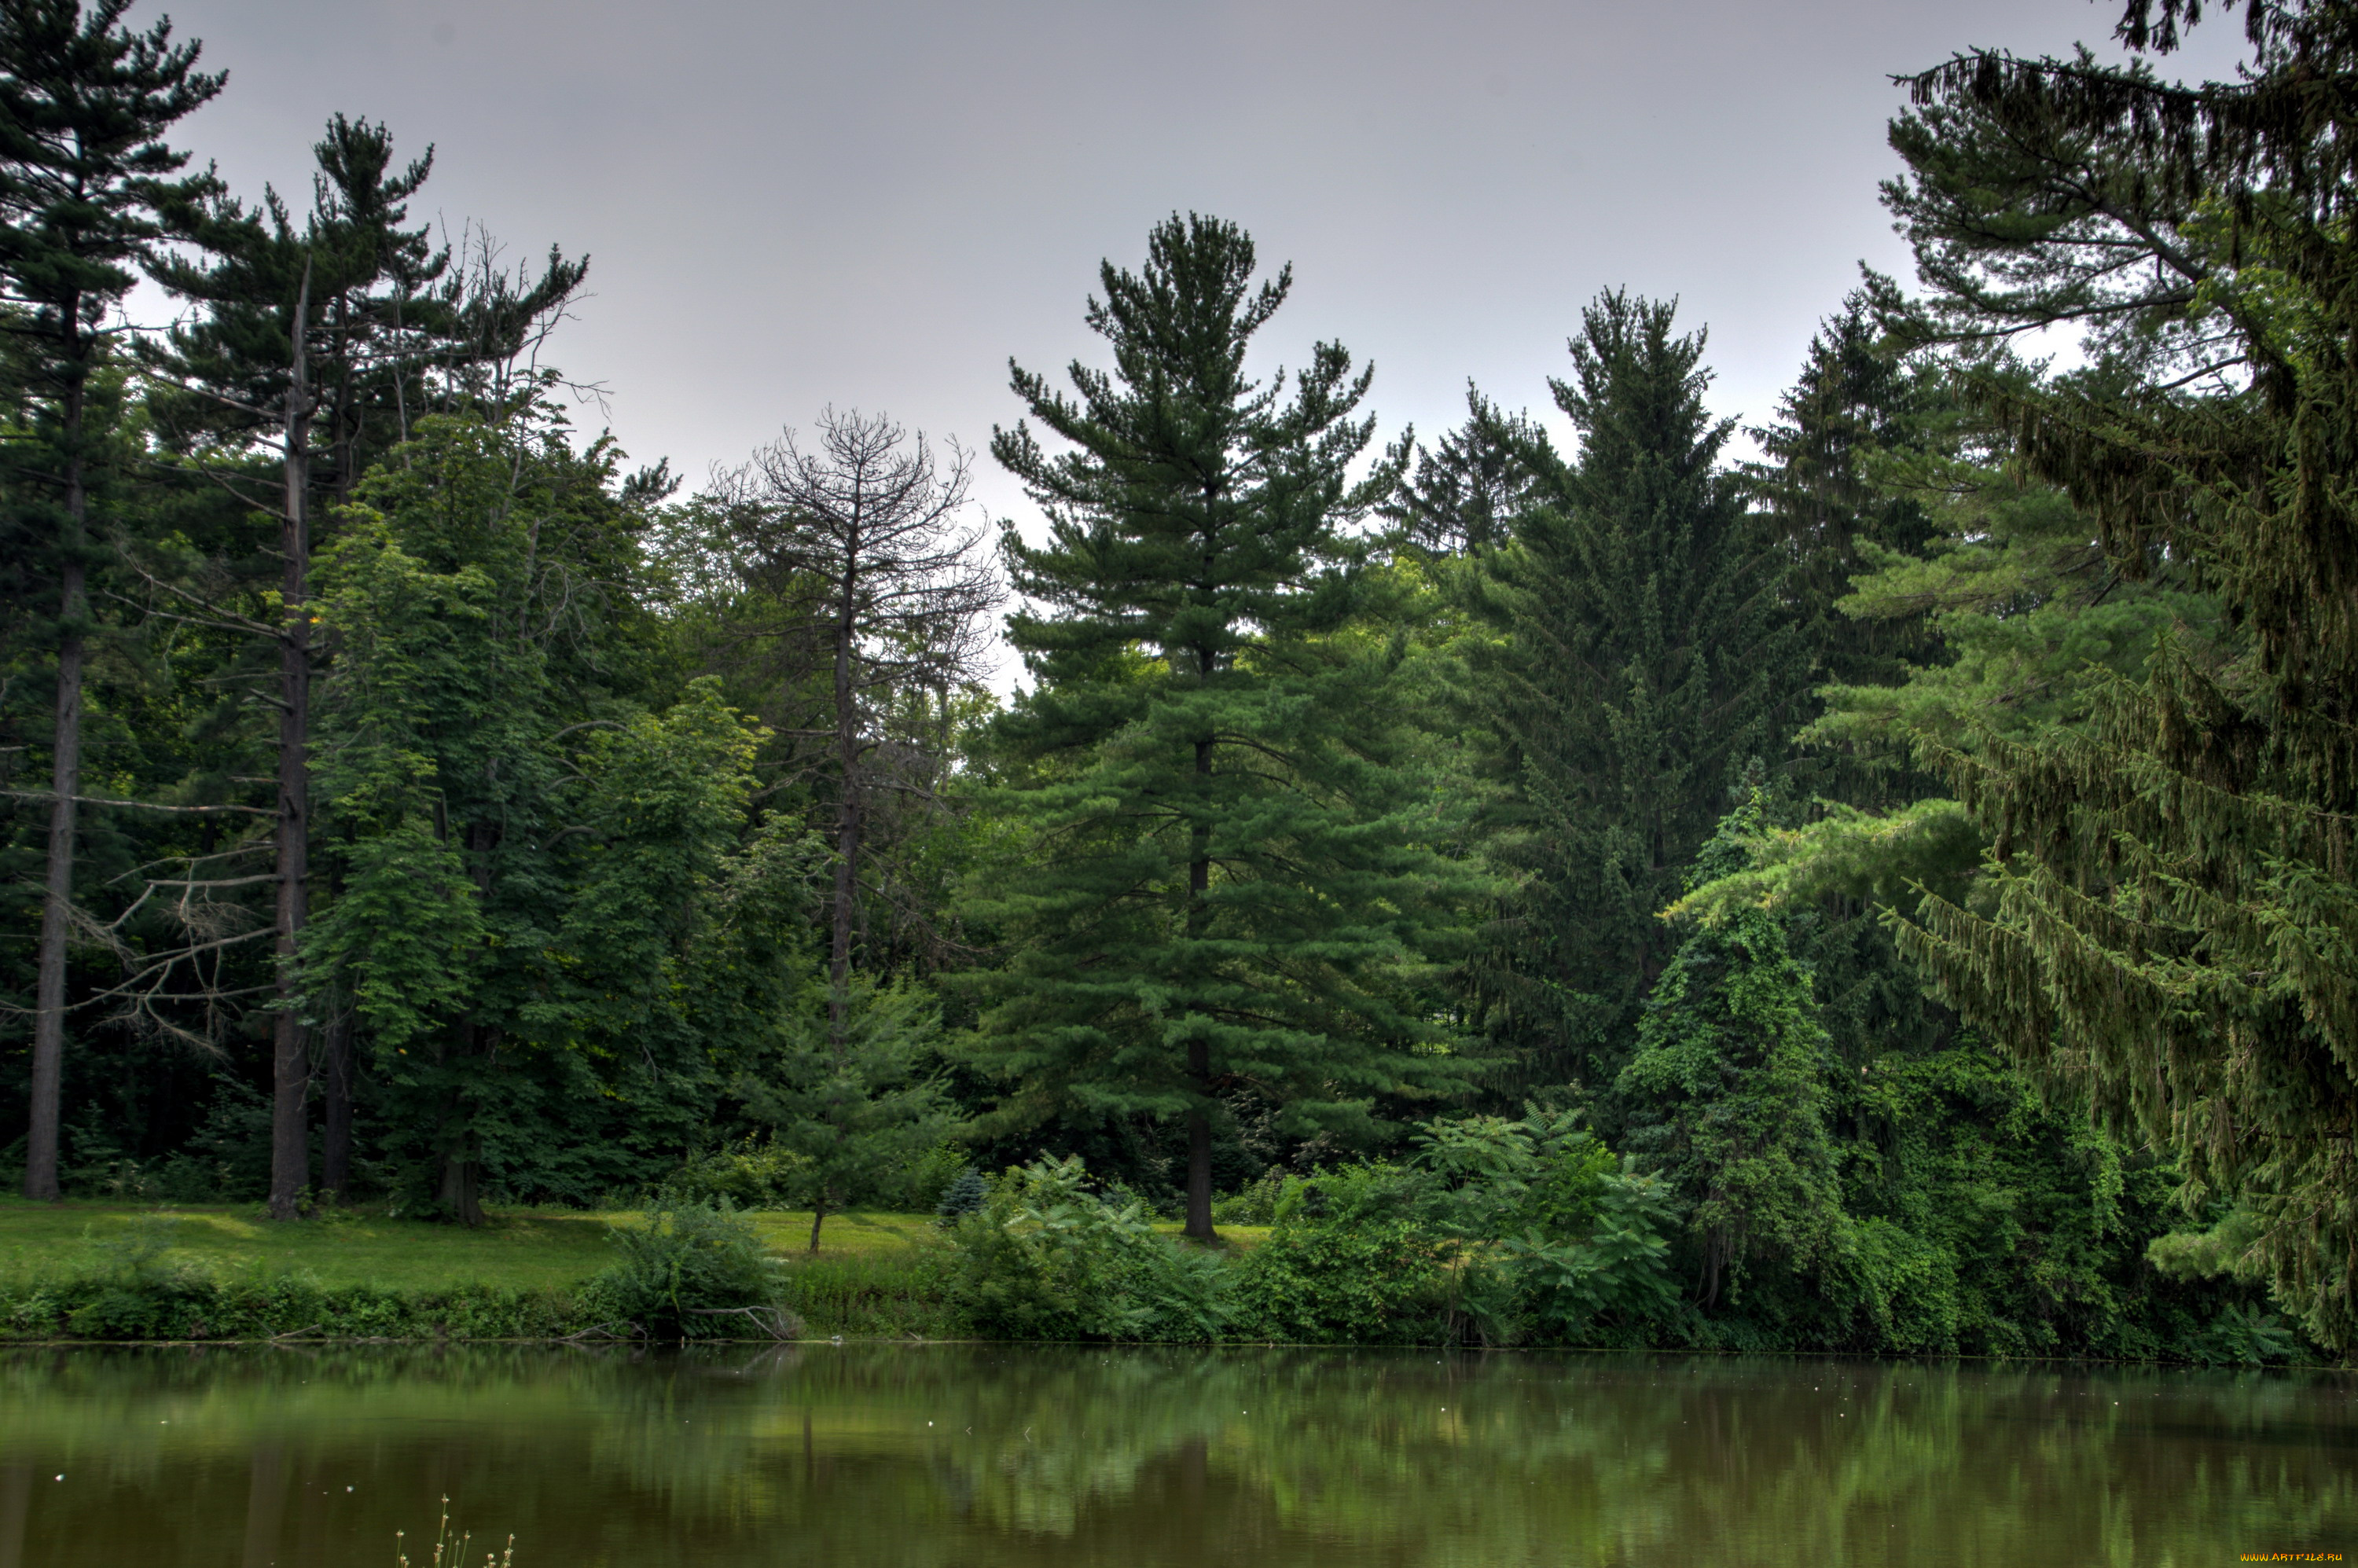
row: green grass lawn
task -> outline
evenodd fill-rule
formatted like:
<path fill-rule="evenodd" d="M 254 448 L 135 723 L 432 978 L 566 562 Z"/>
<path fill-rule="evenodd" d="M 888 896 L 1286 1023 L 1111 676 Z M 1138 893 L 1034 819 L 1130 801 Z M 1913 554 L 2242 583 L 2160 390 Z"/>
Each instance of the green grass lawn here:
<path fill-rule="evenodd" d="M 168 1226 L 171 1255 L 229 1271 L 307 1271 L 327 1286 L 368 1285 L 397 1290 L 431 1290 L 468 1284 L 543 1289 L 575 1284 L 596 1273 L 612 1256 L 606 1236 L 609 1224 L 635 1222 L 635 1213 L 492 1208 L 489 1224 L 474 1231 L 426 1220 L 384 1217 L 362 1209 L 300 1223 L 274 1224 L 258 1205 L 159 1205 L 103 1200 L 70 1200 L 55 1206 L 0 1198 L 0 1280 L 74 1271 L 102 1261 L 106 1245 L 129 1240 L 146 1225 Z M 937 1232 L 930 1216 L 851 1213 L 829 1216 L 823 1227 L 820 1263 L 878 1266 L 892 1273 L 916 1272 Z M 811 1217 L 807 1212 L 759 1211 L 749 1216 L 771 1249 L 806 1268 Z M 1266 1233 L 1253 1227 L 1228 1227 L 1223 1233 L 1248 1245 Z"/>

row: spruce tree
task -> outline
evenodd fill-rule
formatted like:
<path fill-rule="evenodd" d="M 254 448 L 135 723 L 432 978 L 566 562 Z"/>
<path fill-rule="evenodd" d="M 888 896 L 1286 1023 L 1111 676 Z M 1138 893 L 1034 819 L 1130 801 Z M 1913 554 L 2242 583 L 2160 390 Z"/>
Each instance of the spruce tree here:
<path fill-rule="evenodd" d="M 1894 552 L 1920 551 L 1934 532 L 1927 508 L 1916 492 L 1881 481 L 1878 464 L 1926 449 L 1929 424 L 1951 406 L 1931 368 L 1912 362 L 1880 330 L 1878 312 L 1890 307 L 1895 292 L 1888 280 L 1877 277 L 1850 296 L 1812 340 L 1801 374 L 1779 402 L 1774 422 L 1748 431 L 1767 460 L 1747 469 L 1759 503 L 1785 542 L 1792 562 L 1789 590 L 1821 678 L 1849 684 L 1897 681 L 1909 665 L 1936 659 L 1939 646 L 1919 617 L 1855 618 L 1836 610 L 1855 575 Z"/>
<path fill-rule="evenodd" d="M 1807 672 L 1785 600 L 1784 558 L 1768 530 L 1747 512 L 1742 482 L 1718 465 L 1732 426 L 1704 410 L 1704 334 L 1675 335 L 1672 306 L 1609 291 L 1584 312 L 1572 380 L 1552 382 L 1556 401 L 1580 431 L 1580 456 L 1567 464 L 1541 441 L 1524 443 L 1534 488 L 1510 546 L 1485 558 L 1471 600 L 1498 635 L 1470 652 L 1472 717 L 1494 735 L 1504 795 L 1497 852 L 1523 873 L 1524 882 L 1471 973 L 1495 1032 L 1520 1049 L 1526 1083 L 1612 1084 L 1635 1029 L 1639 1003 L 1667 965 L 1676 941 L 1657 914 L 1680 895 L 1686 871 L 1750 760 L 1779 753 L 1801 697 Z"/>
<path fill-rule="evenodd" d="M 1505 413 L 1468 383 L 1466 423 L 1443 435 L 1433 449 L 1413 445 L 1414 464 L 1381 511 L 1397 524 L 1406 545 L 1436 555 L 1481 554 L 1499 546 L 1509 536 L 1515 518 L 1530 501 L 1533 479 L 1523 453 L 1541 435 L 1524 415 Z M 1404 465 L 1412 443 L 1405 435 L 1390 455 Z"/>
<path fill-rule="evenodd" d="M 197 45 L 173 43 L 168 20 L 135 35 L 120 25 L 129 0 L 100 0 L 86 13 L 79 0 L 23 0 L 0 8 L 0 286 L 6 289 L 0 324 L 27 343 L 37 400 L 34 449 L 16 460 L 48 524 L 57 651 L 45 898 L 38 972 L 30 1118 L 24 1193 L 33 1199 L 56 1199 L 67 965 L 81 781 L 83 668 L 92 623 L 86 584 L 95 548 L 90 503 L 97 474 L 85 415 L 93 377 L 120 328 L 107 317 L 133 285 L 134 267 L 163 235 L 162 211 L 189 198 L 201 182 L 175 178 L 188 159 L 160 139 L 174 124 L 215 95 L 223 79 L 196 72 Z"/>
<path fill-rule="evenodd" d="M 1254 245 L 1234 223 L 1175 216 L 1153 230 L 1141 273 L 1105 265 L 1086 319 L 1113 351 L 1111 373 L 1075 363 L 1071 395 L 1018 367 L 1012 382 L 1033 420 L 1070 449 L 1052 456 L 1026 423 L 996 433 L 992 450 L 1047 514 L 1041 544 L 1009 532 L 1004 550 L 1013 586 L 1037 608 L 1009 617 L 1009 632 L 1036 682 L 998 727 L 1006 813 L 1021 850 L 993 868 L 975 910 L 1013 941 L 981 1025 L 980 1064 L 1008 1083 L 999 1120 L 1044 1118 L 1062 1108 L 1184 1123 L 1187 1140 L 1187 1234 L 1210 1238 L 1212 1129 L 1236 1089 L 1282 1101 L 1294 1126 L 1363 1130 L 1381 1097 L 1438 1089 L 1458 1076 L 1440 1031 L 1410 995 L 1430 943 L 1473 883 L 1437 855 L 1438 804 L 1393 762 L 1395 719 L 1386 705 L 1397 649 L 1357 624 L 1374 590 L 1361 545 L 1343 530 L 1395 483 L 1387 469 L 1354 484 L 1347 469 L 1372 437 L 1372 420 L 1355 416 L 1370 379 L 1338 344 L 1320 343 L 1293 386 L 1247 374 L 1248 349 L 1287 296 L 1291 270 L 1254 288 Z"/>

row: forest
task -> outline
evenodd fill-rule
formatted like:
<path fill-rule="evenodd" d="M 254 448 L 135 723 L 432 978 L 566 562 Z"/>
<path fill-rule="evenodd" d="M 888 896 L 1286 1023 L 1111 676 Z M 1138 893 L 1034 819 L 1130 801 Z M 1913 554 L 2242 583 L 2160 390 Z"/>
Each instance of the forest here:
<path fill-rule="evenodd" d="M 1469 389 L 1462 425 L 1380 442 L 1372 372 L 1286 307 L 1293 273 L 1219 217 L 1174 212 L 1076 301 L 1102 351 L 1054 372 L 1012 342 L 1005 420 L 974 454 L 871 410 L 827 409 L 697 488 L 587 427 L 560 360 L 588 264 L 558 248 L 519 266 L 487 229 L 413 216 L 434 159 L 364 117 L 324 125 L 308 194 L 233 190 L 176 127 L 231 85 L 165 23 L 133 27 L 124 0 L 0 0 L 0 1153 L 26 1196 L 255 1203 L 289 1226 L 362 1205 L 481 1226 L 487 1206 L 662 1205 L 689 1231 L 733 1207 L 847 1211 L 942 1212 L 968 1324 L 1004 1337 L 1387 1339 L 2254 1360 L 2344 1354 L 2358 1325 L 2358 3 L 2266 0 L 2204 20 L 2195 0 L 2129 0 L 2120 64 L 1970 51 L 1907 78 L 1883 199 L 1917 265 L 1833 299 L 1787 394 L 1756 427 L 1712 414 L 1706 328 L 1634 281 L 1566 301 L 1555 438 L 1504 389 Z M 2248 35 L 2239 80 L 2180 82 L 2169 56 L 2196 22 Z M 969 496 L 973 463 L 1018 480 L 1036 515 L 989 519 Z M 135 289 L 169 299 L 168 326 L 132 325 Z"/>

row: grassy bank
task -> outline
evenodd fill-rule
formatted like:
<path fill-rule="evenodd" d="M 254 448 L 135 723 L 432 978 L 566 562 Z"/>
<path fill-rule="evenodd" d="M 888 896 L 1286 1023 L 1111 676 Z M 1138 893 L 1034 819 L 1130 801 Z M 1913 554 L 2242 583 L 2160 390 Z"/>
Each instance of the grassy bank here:
<path fill-rule="evenodd" d="M 385 1338 L 557 1338 L 597 1327 L 581 1299 L 583 1287 L 614 1259 L 608 1228 L 640 1223 L 637 1213 L 495 1208 L 479 1230 L 355 1209 L 297 1224 L 273 1224 L 258 1206 L 159 1206 L 95 1200 L 41 1205 L 0 1199 L 0 1338 L 265 1338 L 285 1335 Z M 766 1248 L 786 1263 L 789 1303 L 812 1336 L 955 1337 L 966 1328 L 945 1295 L 941 1234 L 928 1216 L 849 1213 L 827 1219 L 818 1254 L 808 1252 L 809 1213 L 760 1210 L 749 1216 Z"/>

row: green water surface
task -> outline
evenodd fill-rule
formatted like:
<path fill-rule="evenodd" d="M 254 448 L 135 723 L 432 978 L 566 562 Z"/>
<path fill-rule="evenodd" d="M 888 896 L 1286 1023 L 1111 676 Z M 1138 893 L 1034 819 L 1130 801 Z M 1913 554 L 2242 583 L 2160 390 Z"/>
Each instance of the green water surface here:
<path fill-rule="evenodd" d="M 911 1568 L 1593 1564 L 2227 1564 L 2255 1552 L 2345 1552 L 2358 1545 L 2358 1381 L 2342 1376 L 1509 1354 L 820 1346 L 650 1354 L 508 1347 L 43 1350 L 0 1352 L 0 1568 L 394 1564 L 396 1530 L 424 1568 L 442 1497 L 475 1564 L 513 1534 L 516 1568 L 770 1564 Z"/>

